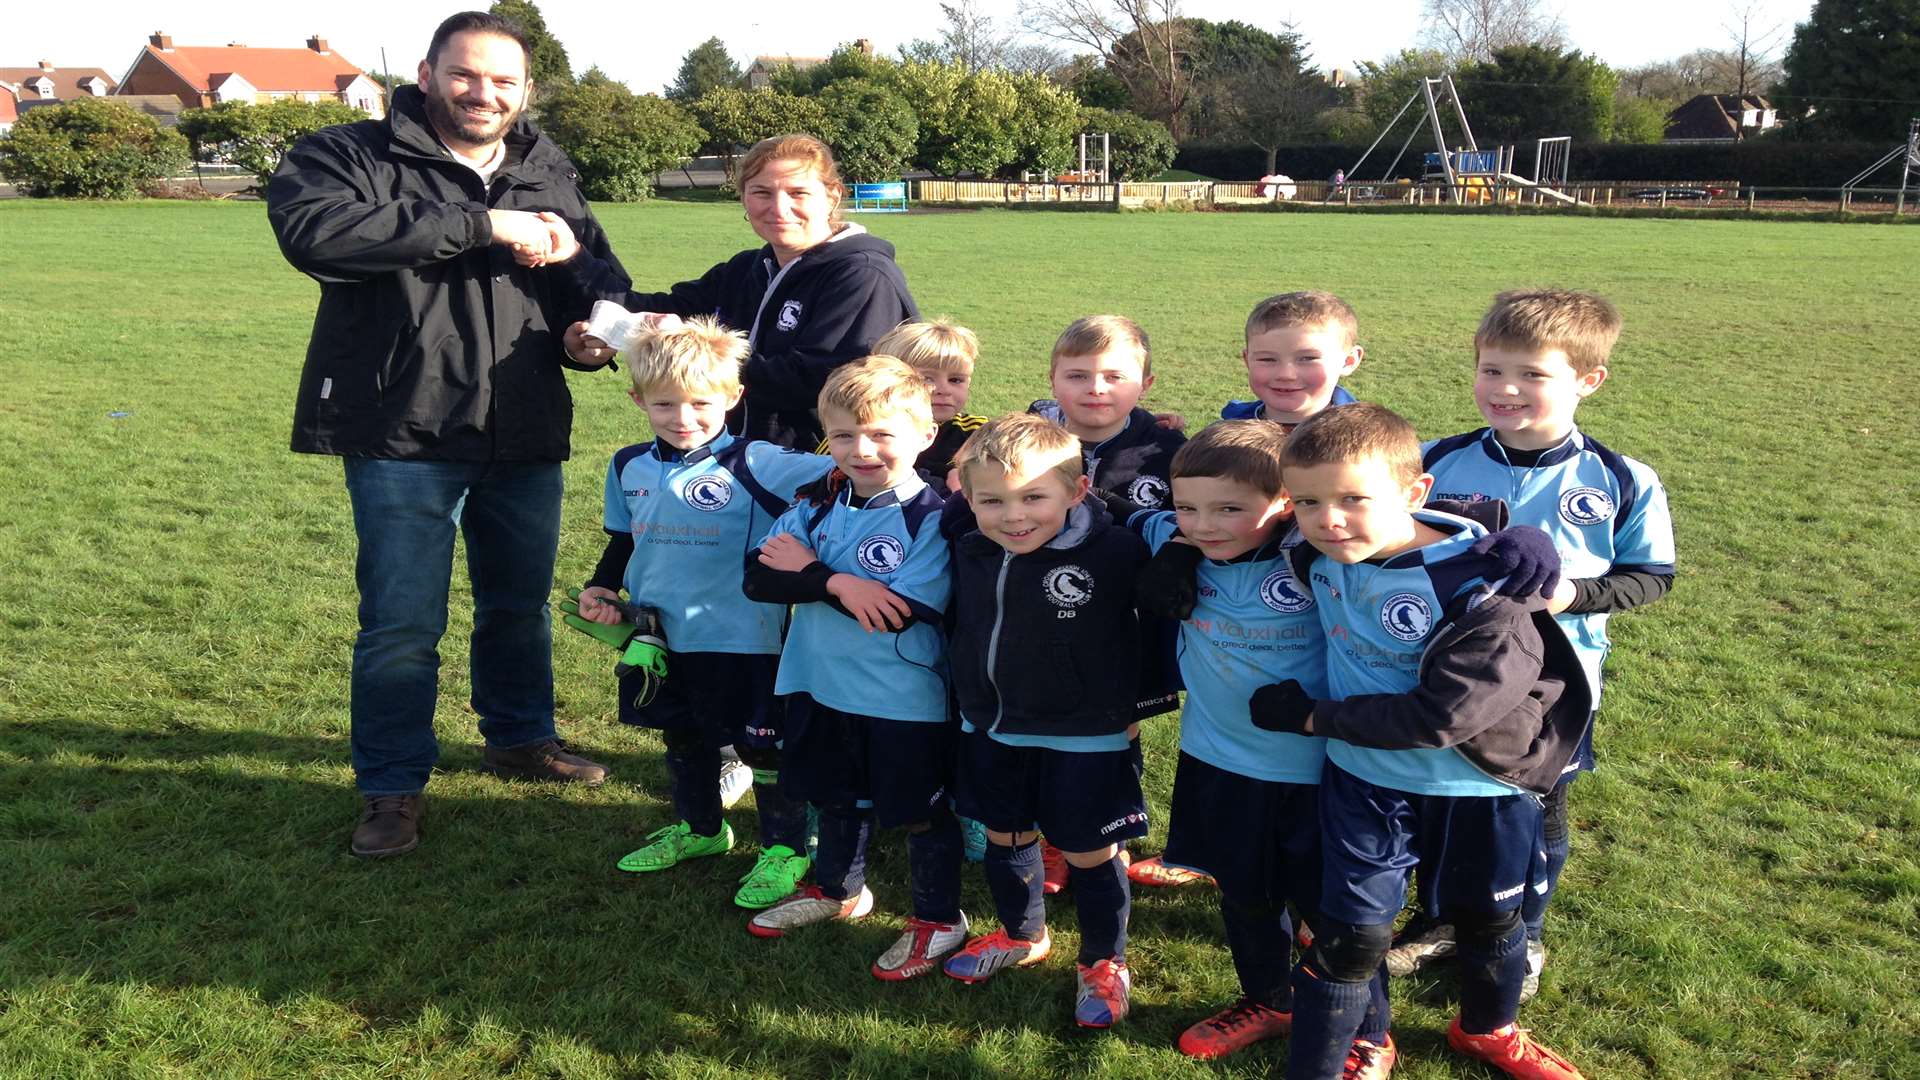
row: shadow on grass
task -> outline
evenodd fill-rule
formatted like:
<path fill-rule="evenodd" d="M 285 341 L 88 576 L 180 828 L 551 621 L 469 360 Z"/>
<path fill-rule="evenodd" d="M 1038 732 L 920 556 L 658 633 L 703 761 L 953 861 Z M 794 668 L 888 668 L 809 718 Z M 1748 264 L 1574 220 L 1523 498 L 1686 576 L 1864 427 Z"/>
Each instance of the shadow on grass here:
<path fill-rule="evenodd" d="M 901 986 L 877 984 L 866 968 L 898 933 L 908 904 L 904 844 L 894 835 L 876 844 L 869 871 L 881 914 L 863 923 L 817 927 L 776 942 L 751 939 L 729 897 L 751 862 L 753 816 L 743 808 L 729 815 L 741 840 L 734 853 L 650 876 L 621 875 L 612 863 L 670 814 L 646 789 L 665 786 L 657 758 L 610 756 L 616 780 L 600 790 L 511 783 L 470 771 L 478 750 L 447 747 L 450 770 L 430 785 L 420 851 L 375 863 L 351 858 L 344 844 L 359 804 L 346 779 L 344 739 L 179 727 L 147 732 L 66 719 L 8 724 L 0 766 L 0 851 L 10 867 L 0 887 L 8 930 L 0 944 L 0 989 L 13 994 L 48 985 L 129 984 L 152 991 L 236 988 L 273 1010 L 315 996 L 351 1014 L 363 1034 L 417 1024 L 430 1008 L 464 1030 L 486 1025 L 574 1040 L 629 1064 L 680 1056 L 795 1075 L 859 1071 L 930 1077 L 1032 1070 L 1035 1056 L 1062 1055 L 1053 1071 L 1082 1072 L 1071 1016 L 1072 903 L 1055 903 L 1056 956 L 1045 967 L 967 989 L 937 975 Z M 1131 1021 L 1103 1039 L 1103 1057 L 1163 1054 L 1195 1012 L 1184 1003 Z M 1213 943 L 1212 892 L 1153 901 L 1156 936 Z M 991 906 L 975 867 L 967 869 L 967 908 L 990 919 Z"/>

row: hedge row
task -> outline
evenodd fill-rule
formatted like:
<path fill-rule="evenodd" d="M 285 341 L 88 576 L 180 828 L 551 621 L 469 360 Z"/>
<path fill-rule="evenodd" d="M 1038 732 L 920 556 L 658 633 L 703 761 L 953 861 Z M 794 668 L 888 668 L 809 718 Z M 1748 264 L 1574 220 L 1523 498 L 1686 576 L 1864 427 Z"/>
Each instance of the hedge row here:
<path fill-rule="evenodd" d="M 1656 144 L 1573 144 L 1570 174 L 1575 182 L 1654 180 L 1737 180 L 1746 186 L 1836 188 L 1893 148 L 1891 143 L 1805 142 L 1768 138 L 1735 143 L 1692 145 Z M 1180 148 L 1172 167 L 1223 180 L 1251 180 L 1262 175 L 1265 153 L 1254 147 L 1194 144 Z M 1350 169 L 1367 147 L 1320 144 L 1281 148 L 1276 160 L 1279 171 L 1296 179 L 1326 180 L 1338 169 Z M 1354 179 L 1377 180 L 1400 147 L 1398 141 L 1378 147 Z M 1392 176 L 1418 178 L 1429 141 L 1416 138 Z M 1898 186 L 1898 165 L 1894 163 L 1867 181 L 1870 186 Z M 1518 172 L 1531 175 L 1533 148 L 1524 144 L 1517 150 Z"/>

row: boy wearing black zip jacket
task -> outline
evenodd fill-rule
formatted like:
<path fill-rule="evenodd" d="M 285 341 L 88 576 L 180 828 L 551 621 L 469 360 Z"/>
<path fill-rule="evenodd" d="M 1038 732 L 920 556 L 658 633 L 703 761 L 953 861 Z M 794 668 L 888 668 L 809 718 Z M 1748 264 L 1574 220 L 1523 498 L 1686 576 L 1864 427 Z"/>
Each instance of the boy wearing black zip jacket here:
<path fill-rule="evenodd" d="M 1075 1016 L 1081 1027 L 1107 1027 L 1127 1015 L 1130 984 L 1124 945 L 1131 897 L 1118 843 L 1148 832 L 1135 744 L 1140 640 L 1133 603 L 1134 577 L 1149 555 L 1141 539 L 1114 524 L 1097 500 L 1089 500 L 1077 438 L 1041 417 L 1015 414 L 990 421 L 965 445 L 955 463 L 976 524 L 953 542 L 954 586 L 949 656 L 963 732 L 955 796 L 958 811 L 985 824 L 989 835 L 984 868 L 1003 928 L 972 940 L 943 965 L 949 975 L 964 982 L 981 982 L 1004 968 L 1036 965 L 1051 951 L 1042 902 L 1041 830 L 1065 852 L 1081 926 Z"/>

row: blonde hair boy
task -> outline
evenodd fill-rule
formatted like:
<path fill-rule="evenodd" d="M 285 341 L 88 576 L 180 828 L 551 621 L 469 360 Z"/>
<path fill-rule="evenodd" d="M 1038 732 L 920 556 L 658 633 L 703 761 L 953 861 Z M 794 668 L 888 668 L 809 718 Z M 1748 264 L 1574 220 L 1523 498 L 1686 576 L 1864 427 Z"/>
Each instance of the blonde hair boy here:
<path fill-rule="evenodd" d="M 751 350 L 744 334 L 725 328 L 714 317 L 700 316 L 687 319 L 676 328 L 642 333 L 629 347 L 625 358 L 633 390 L 643 394 L 663 387 L 690 393 L 711 393 L 737 400 L 743 388 L 739 369 Z"/>
<path fill-rule="evenodd" d="M 994 419 L 975 432 L 962 446 L 954 458 L 964 492 L 971 498 L 973 489 L 970 475 L 973 467 L 986 463 L 998 465 L 1007 475 L 1029 476 L 1043 468 L 1052 471 L 1069 490 L 1077 490 L 1083 471 L 1080 441 L 1061 426 L 1036 415 L 1013 413 Z"/>
<path fill-rule="evenodd" d="M 971 373 L 979 353 L 978 337 L 973 331 L 945 317 L 930 320 L 902 323 L 876 341 L 872 349 L 875 354 L 895 356 L 915 370 L 924 371 Z"/>
<path fill-rule="evenodd" d="M 829 376 L 818 398 L 818 408 L 823 413 L 834 409 L 861 425 L 885 416 L 906 415 L 930 429 L 932 425 L 931 393 L 924 379 L 896 356 L 876 354 L 836 368 Z"/>

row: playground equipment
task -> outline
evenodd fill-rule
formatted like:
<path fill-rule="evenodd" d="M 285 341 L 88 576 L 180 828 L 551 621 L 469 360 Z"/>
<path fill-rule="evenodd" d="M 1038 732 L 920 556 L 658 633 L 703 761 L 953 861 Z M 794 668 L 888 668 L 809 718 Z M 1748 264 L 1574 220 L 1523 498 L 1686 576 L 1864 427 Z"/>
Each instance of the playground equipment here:
<path fill-rule="evenodd" d="M 1500 185 L 1518 192 L 1530 189 L 1543 197 L 1574 206 L 1581 201 L 1565 192 L 1570 161 L 1570 136 L 1538 139 L 1535 148 L 1534 177 L 1523 177 L 1514 171 L 1515 147 L 1479 148 L 1450 75 L 1423 78 L 1419 87 L 1346 174 L 1349 185 L 1358 179 L 1361 167 L 1416 103 L 1424 100 L 1424 117 L 1437 149 L 1425 156 L 1425 177 L 1444 178 L 1449 198 L 1456 203 L 1489 202 Z M 1465 141 L 1465 147 L 1448 151 L 1440 110 L 1449 105 Z M 1380 178 L 1386 183 L 1423 126 L 1417 122 Z"/>
<path fill-rule="evenodd" d="M 851 185 L 851 195 L 847 209 L 851 212 L 869 212 L 886 213 L 907 212 L 909 208 L 908 188 L 904 181 L 883 183 L 858 183 Z"/>
<path fill-rule="evenodd" d="M 1843 186 L 1844 199 L 1866 178 L 1903 155 L 1900 184 L 1896 198 L 1895 215 L 1903 213 L 1910 178 L 1916 170 L 1920 170 L 1920 118 L 1910 119 L 1909 133 L 1905 143 L 1895 147 L 1880 159 L 1856 175 Z"/>

